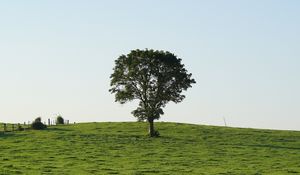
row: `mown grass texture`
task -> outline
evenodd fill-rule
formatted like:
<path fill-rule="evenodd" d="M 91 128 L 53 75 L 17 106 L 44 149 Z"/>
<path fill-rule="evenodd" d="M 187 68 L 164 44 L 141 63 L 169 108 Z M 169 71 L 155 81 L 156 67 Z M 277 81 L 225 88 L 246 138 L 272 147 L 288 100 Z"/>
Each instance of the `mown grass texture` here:
<path fill-rule="evenodd" d="M 105 123 L 84 123 L 72 125 L 51 126 L 47 129 L 42 131 L 31 130 L 0 133 L 0 174 L 126 174 L 131 174 L 135 175 L 148 174 L 219 174 L 225 175 L 240 174 L 251 175 L 268 174 L 272 175 L 281 174 L 300 174 L 300 132 L 233 128 L 174 123 L 156 122 L 155 127 L 160 131 L 161 137 L 155 138 L 146 137 L 147 123 L 141 122 L 107 122 Z"/>

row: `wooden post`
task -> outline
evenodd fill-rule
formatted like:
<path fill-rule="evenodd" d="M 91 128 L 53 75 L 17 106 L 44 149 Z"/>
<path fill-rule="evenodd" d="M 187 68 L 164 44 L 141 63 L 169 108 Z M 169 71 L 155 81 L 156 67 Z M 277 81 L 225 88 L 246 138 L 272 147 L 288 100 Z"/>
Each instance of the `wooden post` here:
<path fill-rule="evenodd" d="M 51 125 L 50 120 L 49 118 L 48 120 L 48 126 L 50 126 Z"/>
<path fill-rule="evenodd" d="M 3 123 L 4 131 L 5 133 L 7 128 L 6 127 L 6 123 L 4 123 L 4 125 Z"/>

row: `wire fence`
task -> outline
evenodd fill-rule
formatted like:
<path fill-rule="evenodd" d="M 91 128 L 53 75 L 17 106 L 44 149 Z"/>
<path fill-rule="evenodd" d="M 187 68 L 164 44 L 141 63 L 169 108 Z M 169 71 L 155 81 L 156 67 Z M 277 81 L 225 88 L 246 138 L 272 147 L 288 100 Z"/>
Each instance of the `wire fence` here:
<path fill-rule="evenodd" d="M 18 131 L 22 131 L 31 129 L 31 124 L 34 122 L 27 121 L 29 122 L 19 123 L 0 123 L 0 133 L 11 132 Z M 53 126 L 57 125 L 57 124 L 55 120 L 48 119 L 47 122 L 42 122 L 49 127 L 49 126 Z M 69 120 L 65 120 L 64 123 L 66 125 L 70 125 Z"/>
<path fill-rule="evenodd" d="M 26 124 L 27 123 L 23 124 L 19 124 L 21 123 L 16 124 L 10 123 L 0 123 L 0 132 L 7 132 L 20 131 L 25 130 L 30 128 L 30 125 Z"/>

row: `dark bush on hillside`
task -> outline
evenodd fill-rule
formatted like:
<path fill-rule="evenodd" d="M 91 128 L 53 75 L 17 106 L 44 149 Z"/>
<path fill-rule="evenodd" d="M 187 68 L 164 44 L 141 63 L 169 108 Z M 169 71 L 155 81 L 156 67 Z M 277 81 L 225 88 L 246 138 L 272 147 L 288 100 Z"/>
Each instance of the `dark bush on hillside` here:
<path fill-rule="evenodd" d="M 34 122 L 31 124 L 31 128 L 35 130 L 42 130 L 47 128 L 48 127 L 41 122 L 41 117 L 37 117 L 39 118 L 36 118 Z"/>
<path fill-rule="evenodd" d="M 39 118 L 36 118 L 34 122 L 41 122 L 41 117 L 37 117 Z"/>
<path fill-rule="evenodd" d="M 64 124 L 64 120 L 62 116 L 57 116 L 56 123 L 57 124 Z"/>

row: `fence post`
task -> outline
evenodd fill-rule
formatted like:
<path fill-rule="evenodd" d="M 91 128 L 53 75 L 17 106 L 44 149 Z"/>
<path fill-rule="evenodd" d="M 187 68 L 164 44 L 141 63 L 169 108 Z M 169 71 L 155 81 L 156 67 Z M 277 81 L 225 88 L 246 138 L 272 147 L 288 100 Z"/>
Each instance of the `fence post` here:
<path fill-rule="evenodd" d="M 3 123 L 4 131 L 5 133 L 6 131 L 6 123 Z"/>

